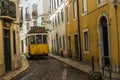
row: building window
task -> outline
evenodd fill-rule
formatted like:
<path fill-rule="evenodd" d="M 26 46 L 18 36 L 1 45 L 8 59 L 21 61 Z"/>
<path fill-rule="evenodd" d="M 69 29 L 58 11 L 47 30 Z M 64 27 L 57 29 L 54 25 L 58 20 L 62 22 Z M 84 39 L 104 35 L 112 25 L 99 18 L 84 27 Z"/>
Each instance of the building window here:
<path fill-rule="evenodd" d="M 59 7 L 59 0 L 57 0 L 57 7 Z"/>
<path fill-rule="evenodd" d="M 35 4 L 31 7 L 33 8 L 33 12 L 37 12 L 37 5 Z"/>
<path fill-rule="evenodd" d="M 29 23 L 26 23 L 27 31 L 29 28 Z"/>
<path fill-rule="evenodd" d="M 67 6 L 66 11 L 66 18 L 68 24 L 69 22 L 69 16 L 70 18 L 69 13 L 69 8 Z"/>
<path fill-rule="evenodd" d="M 63 8 L 61 11 L 61 21 L 63 22 L 64 21 L 64 17 Z"/>
<path fill-rule="evenodd" d="M 52 13 L 54 10 L 54 1 L 52 0 Z"/>
<path fill-rule="evenodd" d="M 58 24 L 60 24 L 60 15 L 58 13 Z"/>
<path fill-rule="evenodd" d="M 27 6 L 26 10 L 26 14 L 30 13 L 29 12 L 29 8 Z"/>
<path fill-rule="evenodd" d="M 104 2 L 106 0 L 98 0 L 98 4 L 100 4 Z"/>
<path fill-rule="evenodd" d="M 22 4 L 22 0 L 18 0 L 19 4 Z"/>
<path fill-rule="evenodd" d="M 63 48 L 65 51 L 65 39 L 63 35 Z"/>
<path fill-rule="evenodd" d="M 26 20 L 30 20 L 29 8 L 27 6 L 25 10 L 26 12 L 25 16 Z"/>
<path fill-rule="evenodd" d="M 57 28 L 57 20 L 55 16 L 55 25 Z"/>
<path fill-rule="evenodd" d="M 74 20 L 77 16 L 77 0 L 74 0 L 73 3 L 73 14 Z"/>
<path fill-rule="evenodd" d="M 23 7 L 20 7 L 19 10 L 19 16 L 21 22 L 23 19 Z"/>
<path fill-rule="evenodd" d="M 50 0 L 50 7 L 51 13 L 53 13 L 54 7 L 54 0 Z"/>
<path fill-rule="evenodd" d="M 16 34 L 14 30 L 13 33 L 13 44 L 14 50 L 14 54 L 16 54 Z"/>
<path fill-rule="evenodd" d="M 87 0 L 82 0 L 82 12 L 85 13 L 87 12 Z"/>
<path fill-rule="evenodd" d="M 54 29 L 54 27 L 55 23 L 54 25 L 54 20 L 53 18 L 52 25 Z"/>
<path fill-rule="evenodd" d="M 84 33 L 84 39 L 83 37 L 84 41 L 84 49 L 85 51 L 89 51 L 89 47 L 88 36 L 88 30 L 85 30 Z"/>
<path fill-rule="evenodd" d="M 56 0 L 54 0 L 54 8 L 56 11 L 57 6 L 56 8 Z"/>
<path fill-rule="evenodd" d="M 61 35 L 59 38 L 59 47 L 62 48 L 61 39 Z"/>
<path fill-rule="evenodd" d="M 37 21 L 33 21 L 33 26 L 37 26 Z"/>
<path fill-rule="evenodd" d="M 23 53 L 24 51 L 24 41 L 22 39 L 21 44 L 21 49 Z"/>

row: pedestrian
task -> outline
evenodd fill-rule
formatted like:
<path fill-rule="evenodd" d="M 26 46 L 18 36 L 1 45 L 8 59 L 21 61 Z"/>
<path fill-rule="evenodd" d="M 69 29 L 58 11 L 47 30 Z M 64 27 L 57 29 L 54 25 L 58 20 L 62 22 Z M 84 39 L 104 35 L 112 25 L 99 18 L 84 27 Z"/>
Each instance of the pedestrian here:
<path fill-rule="evenodd" d="M 41 44 L 42 42 L 40 38 L 37 39 L 37 44 Z"/>
<path fill-rule="evenodd" d="M 60 48 L 60 52 L 62 58 L 63 56 L 63 48 Z"/>

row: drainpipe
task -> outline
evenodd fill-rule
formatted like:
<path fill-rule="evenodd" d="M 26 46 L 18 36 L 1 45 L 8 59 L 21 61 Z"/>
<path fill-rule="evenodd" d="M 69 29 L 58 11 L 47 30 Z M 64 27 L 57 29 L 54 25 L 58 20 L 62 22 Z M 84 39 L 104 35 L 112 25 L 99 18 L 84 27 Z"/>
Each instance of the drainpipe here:
<path fill-rule="evenodd" d="M 120 49 L 119 51 L 120 45 L 119 39 L 119 35 L 118 22 L 118 18 L 117 14 L 118 16 L 117 12 L 118 8 L 117 4 L 114 5 L 115 10 L 116 22 L 117 32 L 117 36 L 118 46 L 117 44 L 118 48 L 118 66 L 120 69 L 120 60 L 119 62 L 120 57 L 119 59 L 120 55 L 119 56 L 120 53 Z M 120 73 L 120 70 L 119 71 Z"/>
<path fill-rule="evenodd" d="M 78 22 L 78 34 L 79 42 L 79 46 L 80 50 L 79 51 L 80 61 L 82 61 L 82 54 L 81 47 L 81 43 L 80 30 L 80 18 L 79 13 L 80 15 L 79 10 L 79 0 L 77 0 L 77 10 Z"/>

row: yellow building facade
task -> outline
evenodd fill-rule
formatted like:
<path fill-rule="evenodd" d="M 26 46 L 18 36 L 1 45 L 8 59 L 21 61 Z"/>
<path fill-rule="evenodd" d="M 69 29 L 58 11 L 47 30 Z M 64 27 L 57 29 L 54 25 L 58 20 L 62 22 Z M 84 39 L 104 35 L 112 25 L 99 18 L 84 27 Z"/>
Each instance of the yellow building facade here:
<path fill-rule="evenodd" d="M 80 46 L 79 43 L 80 45 L 79 40 L 79 30 L 78 26 L 79 28 L 78 17 L 78 10 L 77 12 L 78 8 L 77 4 L 78 6 L 77 1 L 77 0 L 65 0 L 65 16 L 66 20 L 65 18 L 66 23 L 65 21 L 66 25 L 66 39 L 67 43 L 66 41 L 67 49 L 67 53 L 68 57 L 75 59 L 80 59 Z"/>
<path fill-rule="evenodd" d="M 0 7 L 1 11 L 0 16 L 0 76 L 3 75 L 8 72 L 12 70 L 13 70 L 17 69 L 21 67 L 21 57 L 19 53 L 20 52 L 19 49 L 19 26 L 18 24 L 19 22 L 17 10 L 18 10 L 18 1 L 16 0 L 11 1 L 7 0 L 2 0 L 4 1 L 0 1 L 0 5 L 1 3 Z M 4 9 L 3 7 L 4 4 Z"/>
<path fill-rule="evenodd" d="M 99 67 L 102 67 L 104 65 L 109 65 L 109 63 L 112 67 L 112 70 L 116 72 L 119 72 L 120 70 L 120 27 L 120 20 L 119 16 L 120 10 L 120 6 L 119 2 L 112 0 L 79 0 L 79 4 L 80 22 L 80 31 L 81 43 L 82 61 L 86 62 L 87 63 L 91 64 L 91 60 L 93 56 L 95 64 L 95 65 Z"/>

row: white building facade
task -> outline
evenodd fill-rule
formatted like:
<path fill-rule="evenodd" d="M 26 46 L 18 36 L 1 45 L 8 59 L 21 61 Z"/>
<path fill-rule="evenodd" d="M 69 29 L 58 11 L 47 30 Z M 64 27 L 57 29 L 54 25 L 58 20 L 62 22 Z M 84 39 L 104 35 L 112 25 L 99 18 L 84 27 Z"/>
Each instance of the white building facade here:
<path fill-rule="evenodd" d="M 63 51 L 63 55 L 67 56 L 66 55 L 66 30 L 65 23 L 65 19 L 64 6 L 65 8 L 64 0 L 51 0 L 50 3 L 51 14 L 50 18 L 51 22 L 51 40 L 52 44 L 51 42 L 52 46 L 52 52 L 55 53 L 60 54 L 61 48 Z"/>
<path fill-rule="evenodd" d="M 30 29 L 32 27 L 44 27 L 49 30 L 48 27 L 49 29 L 49 13 L 50 1 L 48 0 L 20 0 L 19 8 L 20 14 L 21 24 L 20 35 L 21 47 L 20 51 L 21 50 L 20 52 L 23 53 L 27 53 L 27 49 L 26 45 L 27 45 L 26 41 L 26 37 L 27 33 Z"/>

